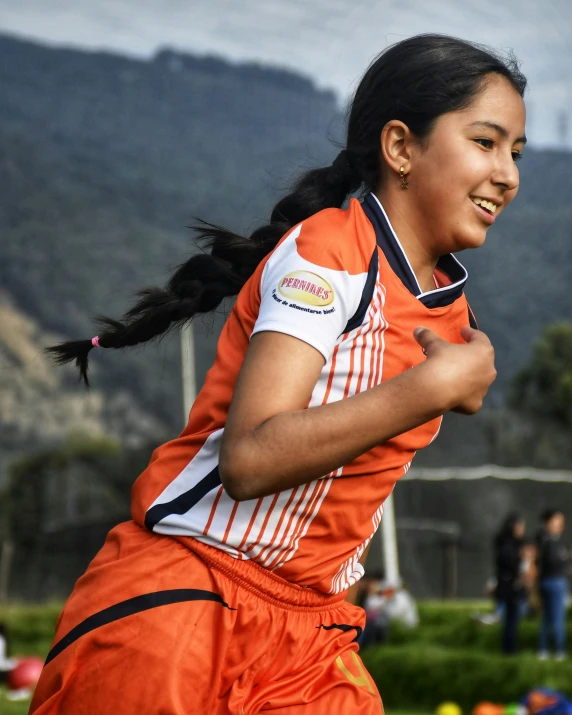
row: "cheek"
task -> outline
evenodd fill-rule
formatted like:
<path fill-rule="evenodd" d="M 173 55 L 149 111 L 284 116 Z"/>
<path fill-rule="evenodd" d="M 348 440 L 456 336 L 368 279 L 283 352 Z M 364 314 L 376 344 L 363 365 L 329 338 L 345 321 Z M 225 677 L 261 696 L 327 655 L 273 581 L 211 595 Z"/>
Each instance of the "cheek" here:
<path fill-rule="evenodd" d="M 443 156 L 440 156 L 438 160 L 434 162 L 428 161 L 423 170 L 419 176 L 420 197 L 425 206 L 433 207 L 438 211 L 446 206 L 450 208 L 452 202 L 454 202 L 459 192 L 459 183 L 455 176 L 458 172 L 452 172 L 452 161 L 445 161 Z M 411 182 L 416 181 L 413 173 L 411 177 Z"/>
<path fill-rule="evenodd" d="M 463 146 L 452 146 L 448 152 L 442 151 L 428 158 L 422 177 L 430 195 L 432 201 L 440 201 L 441 205 L 446 204 L 450 210 L 463 207 L 469 195 L 473 193 L 476 187 L 482 186 L 490 175 L 490 164 L 485 153 L 467 146 L 463 142 Z"/>
<path fill-rule="evenodd" d="M 459 159 L 455 176 L 459 191 L 463 191 L 466 196 L 471 194 L 489 180 L 491 172 L 491 164 L 489 155 L 475 147 L 471 147 Z"/>

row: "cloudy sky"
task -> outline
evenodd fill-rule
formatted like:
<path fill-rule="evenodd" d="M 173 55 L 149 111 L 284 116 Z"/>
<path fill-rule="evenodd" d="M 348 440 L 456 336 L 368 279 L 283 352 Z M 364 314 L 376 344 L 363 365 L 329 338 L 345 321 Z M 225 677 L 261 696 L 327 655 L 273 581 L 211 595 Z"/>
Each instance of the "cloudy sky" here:
<path fill-rule="evenodd" d="M 149 57 L 160 47 L 168 46 L 194 53 L 219 55 L 238 61 L 254 60 L 292 68 L 311 76 L 319 86 L 333 88 L 344 102 L 373 57 L 387 45 L 419 32 L 441 32 L 488 44 L 500 49 L 512 49 L 519 58 L 530 85 L 527 101 L 529 112 L 528 135 L 534 145 L 555 146 L 564 143 L 572 149 L 572 0 L 344 0 L 17 0 L 0 0 L 0 31 L 59 45 L 109 50 L 140 57 Z"/>

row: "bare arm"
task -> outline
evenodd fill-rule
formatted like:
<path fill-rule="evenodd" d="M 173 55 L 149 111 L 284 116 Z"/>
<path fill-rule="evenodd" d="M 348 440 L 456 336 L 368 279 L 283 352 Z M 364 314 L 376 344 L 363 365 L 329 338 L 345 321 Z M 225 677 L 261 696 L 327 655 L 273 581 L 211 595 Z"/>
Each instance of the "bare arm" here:
<path fill-rule="evenodd" d="M 484 394 L 495 376 L 490 343 L 484 334 L 465 328 L 468 345 L 450 345 L 426 329 L 417 338 L 429 356 L 425 362 L 378 386 L 347 399 L 305 410 L 324 363 L 322 355 L 308 344 L 282 333 L 264 332 L 253 336 L 237 382 L 224 434 L 219 467 L 222 482 L 230 496 L 239 501 L 256 498 L 298 486 L 320 477 L 351 461 L 371 448 L 459 406 L 464 412 L 478 411 Z"/>

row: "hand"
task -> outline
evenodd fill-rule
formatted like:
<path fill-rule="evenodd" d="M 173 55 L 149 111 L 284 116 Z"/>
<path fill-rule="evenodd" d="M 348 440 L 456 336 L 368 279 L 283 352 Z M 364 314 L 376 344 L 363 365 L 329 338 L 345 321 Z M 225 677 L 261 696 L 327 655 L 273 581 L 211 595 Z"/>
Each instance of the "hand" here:
<path fill-rule="evenodd" d="M 417 328 L 414 332 L 414 337 L 427 355 L 427 363 L 433 366 L 432 378 L 441 384 L 447 409 L 466 414 L 474 414 L 481 409 L 484 397 L 497 374 L 494 365 L 494 350 L 488 338 L 483 332 L 464 326 L 461 330 L 461 337 L 465 340 L 465 344 L 452 344 L 442 339 L 432 331 L 426 328 Z"/>

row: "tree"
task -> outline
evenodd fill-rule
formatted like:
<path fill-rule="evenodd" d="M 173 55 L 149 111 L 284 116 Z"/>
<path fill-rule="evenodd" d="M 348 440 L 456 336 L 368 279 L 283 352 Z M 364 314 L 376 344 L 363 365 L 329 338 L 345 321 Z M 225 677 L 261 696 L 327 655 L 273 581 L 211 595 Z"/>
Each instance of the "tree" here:
<path fill-rule="evenodd" d="M 10 536 L 18 544 L 30 549 L 37 547 L 50 524 L 65 523 L 70 517 L 70 511 L 78 518 L 103 510 L 102 504 L 109 510 L 117 500 L 114 479 L 114 469 L 122 454 L 120 446 L 108 438 L 89 439 L 71 435 L 65 444 L 58 447 L 21 458 L 10 466 L 5 507 Z"/>
<path fill-rule="evenodd" d="M 545 469 L 572 469 L 572 323 L 560 322 L 547 326 L 534 345 L 529 363 L 516 374 L 509 386 L 506 407 L 497 409 L 489 415 L 489 423 L 487 429 L 491 461 L 498 464 L 515 467 L 525 465 Z"/>
<path fill-rule="evenodd" d="M 572 428 L 572 323 L 563 322 L 548 326 L 533 347 L 532 360 L 514 377 L 509 394 L 509 402 L 510 406 L 542 421 L 547 421 L 566 429 Z"/>

